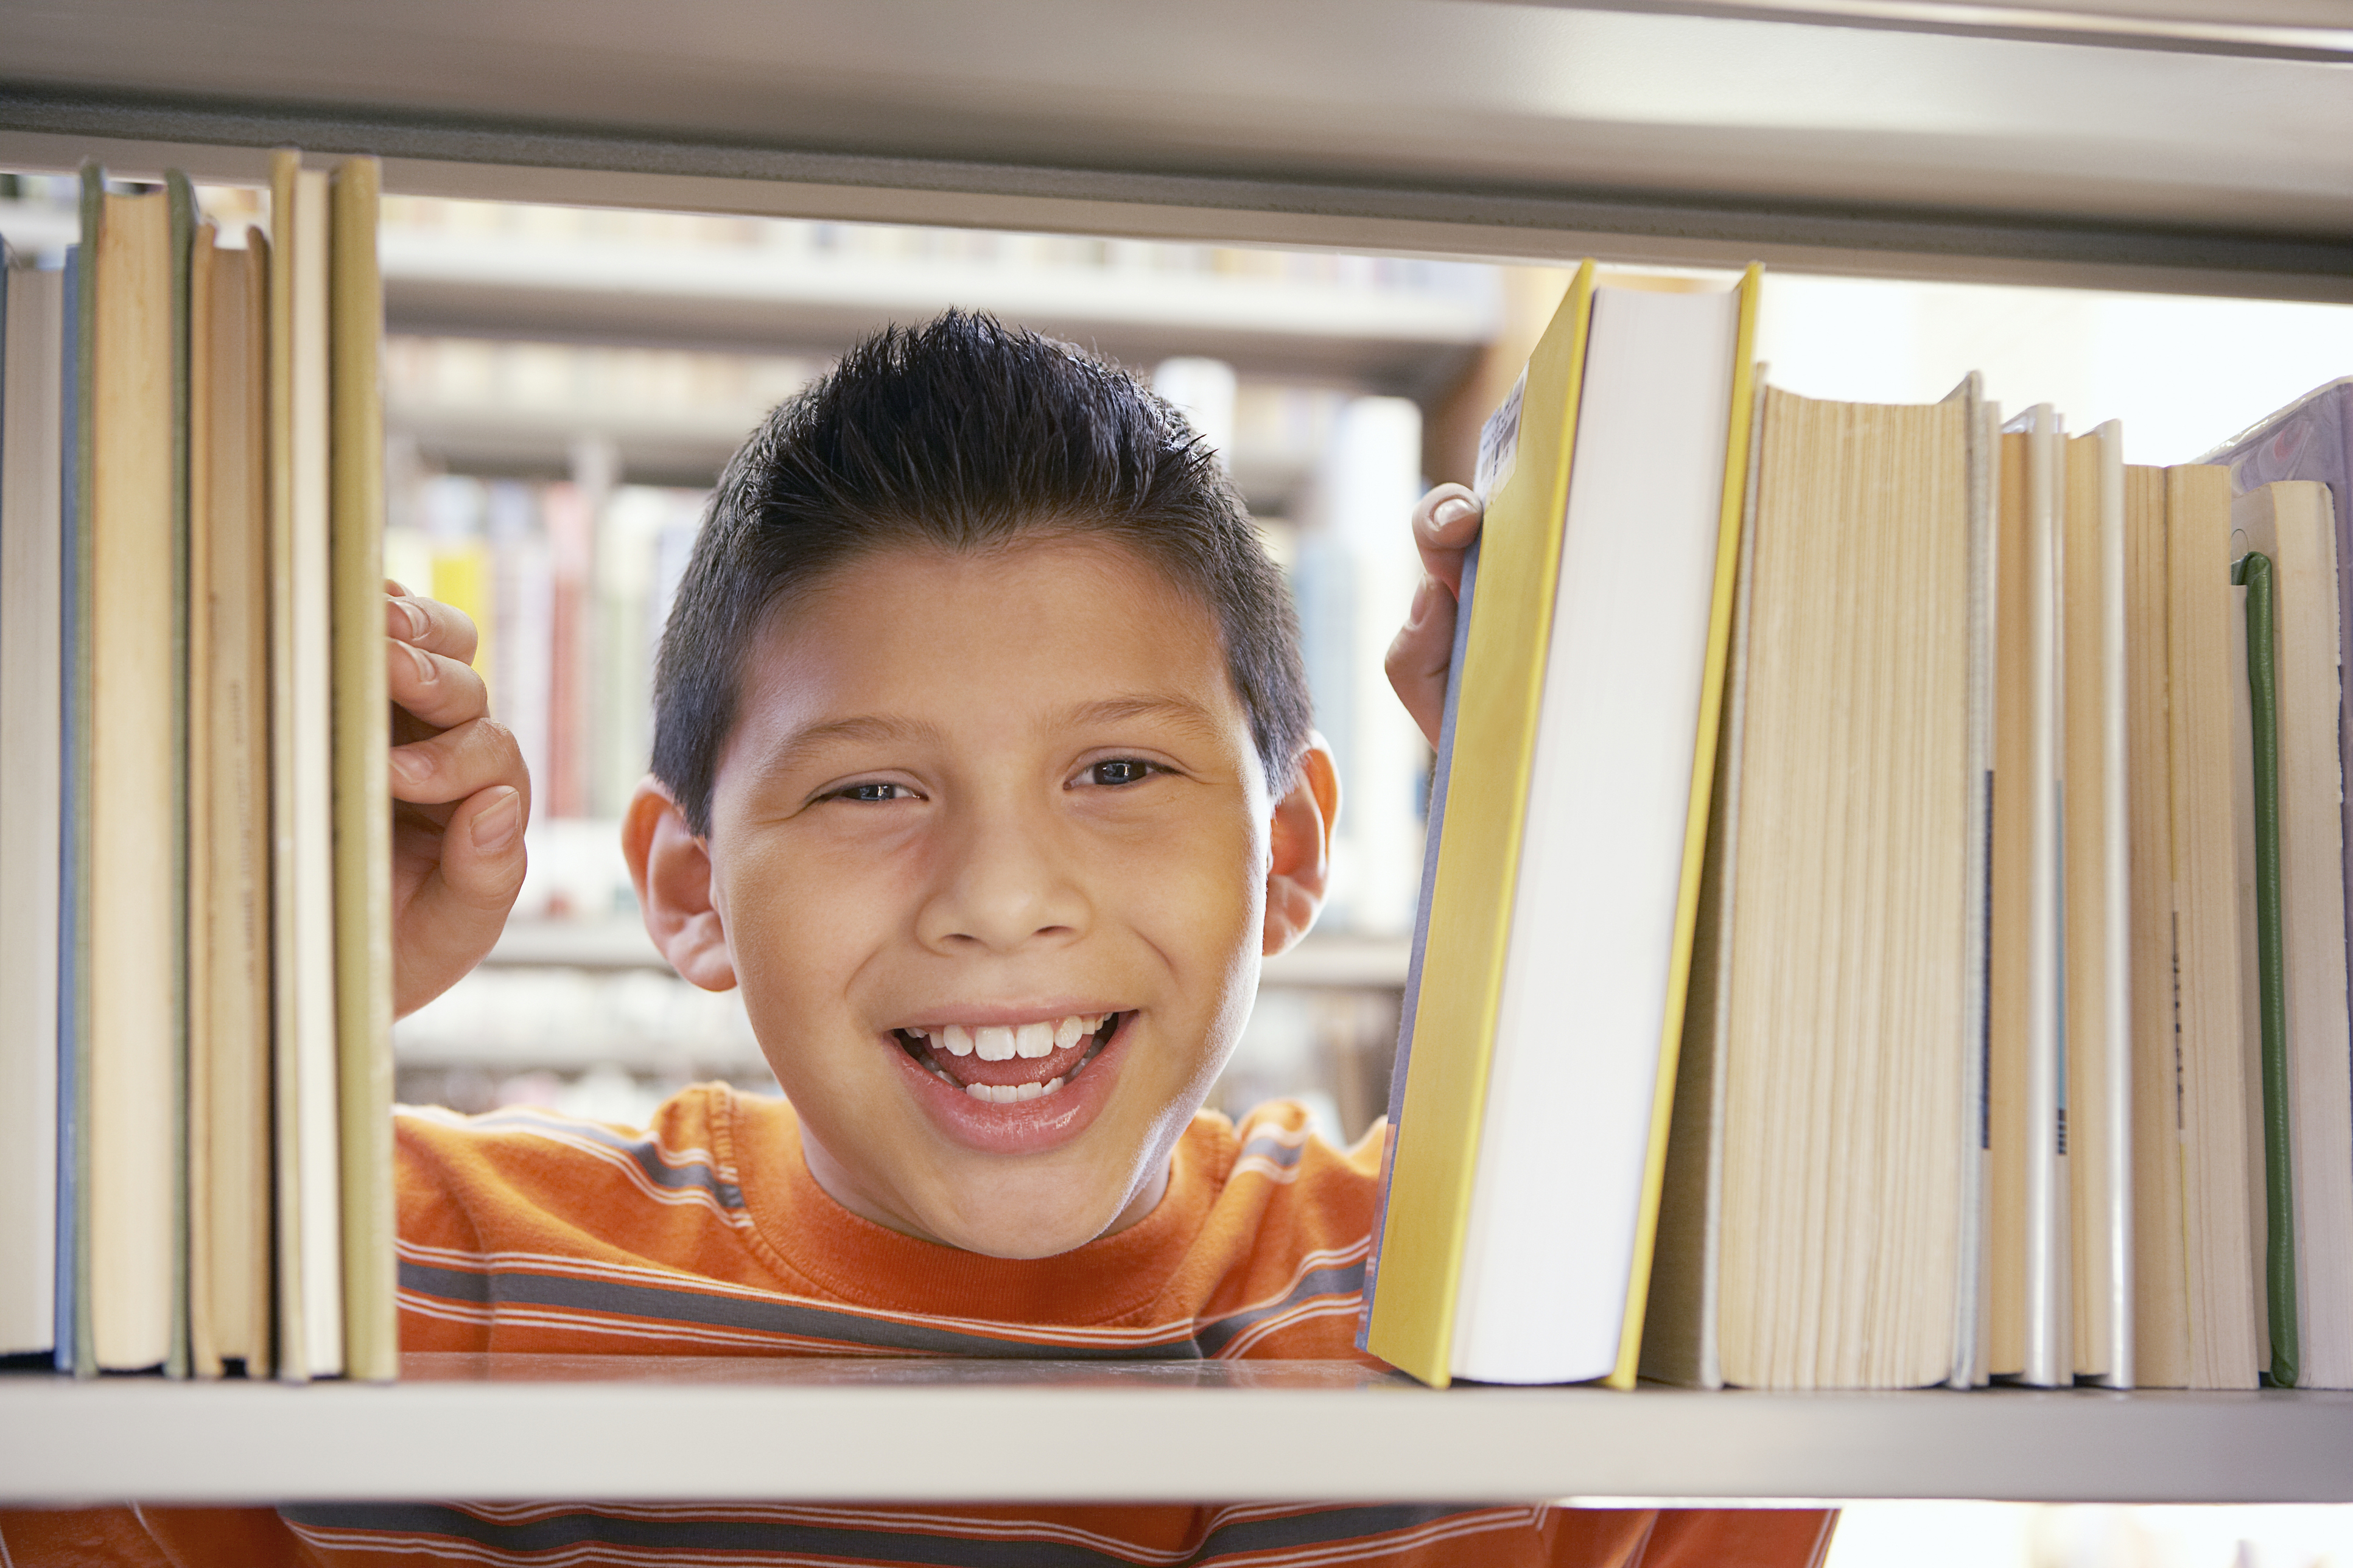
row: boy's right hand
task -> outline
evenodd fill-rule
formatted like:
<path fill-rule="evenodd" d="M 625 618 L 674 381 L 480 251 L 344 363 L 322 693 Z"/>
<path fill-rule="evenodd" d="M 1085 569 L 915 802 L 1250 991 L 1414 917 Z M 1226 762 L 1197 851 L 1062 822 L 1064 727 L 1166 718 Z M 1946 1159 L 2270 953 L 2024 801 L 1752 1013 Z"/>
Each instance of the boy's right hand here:
<path fill-rule="evenodd" d="M 1464 552 L 1478 538 L 1484 508 L 1473 490 L 1450 482 L 1429 490 L 1414 509 L 1410 524 L 1425 571 L 1404 625 L 1394 640 L 1384 662 L 1391 685 L 1433 748 L 1438 745 L 1453 641 Z"/>
<path fill-rule="evenodd" d="M 387 658 L 392 702 L 393 914 L 396 1016 L 406 1016 L 444 991 L 475 966 L 497 941 L 523 879 L 531 781 L 512 733 L 490 717 L 486 686 L 470 666 L 477 649 L 477 629 L 462 612 L 387 583 Z"/>

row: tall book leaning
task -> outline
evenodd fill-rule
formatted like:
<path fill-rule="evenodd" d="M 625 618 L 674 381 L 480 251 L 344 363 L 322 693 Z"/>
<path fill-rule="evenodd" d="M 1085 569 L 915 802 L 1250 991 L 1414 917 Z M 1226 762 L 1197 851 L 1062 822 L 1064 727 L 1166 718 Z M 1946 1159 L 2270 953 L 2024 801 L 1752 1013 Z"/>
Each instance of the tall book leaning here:
<path fill-rule="evenodd" d="M 1708 808 L 1749 433 L 1748 370 L 1758 279 L 1725 292 L 1641 279 L 1599 283 L 1583 268 L 1483 445 L 1489 505 L 1448 722 L 1445 812 L 1416 959 L 1412 1024 L 1363 1343 L 1423 1381 L 1632 1383 L 1637 1370 Z"/>
<path fill-rule="evenodd" d="M 94 164 L 81 173 L 80 233 L 63 273 L 8 270 L 0 489 L 0 869 L 10 880 L 8 1028 L 0 1035 L 13 1155 L 45 1150 L 47 1170 L 10 1183 L 0 1226 L 0 1353 L 48 1355 L 66 1371 L 388 1378 L 396 1373 L 391 1199 L 389 810 L 381 552 L 383 500 L 375 163 L 349 160 L 329 176 L 284 153 L 276 167 L 271 236 L 221 234 L 176 172 L 153 190 L 114 188 Z"/>

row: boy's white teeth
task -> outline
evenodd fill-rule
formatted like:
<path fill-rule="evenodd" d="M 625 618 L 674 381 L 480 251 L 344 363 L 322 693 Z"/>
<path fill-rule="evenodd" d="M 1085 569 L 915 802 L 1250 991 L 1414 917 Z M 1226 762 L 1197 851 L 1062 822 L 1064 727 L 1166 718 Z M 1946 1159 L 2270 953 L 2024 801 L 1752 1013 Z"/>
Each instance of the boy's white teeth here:
<path fill-rule="evenodd" d="M 1016 1026 L 968 1026 L 957 1024 L 911 1028 L 907 1032 L 934 1044 L 958 1058 L 975 1055 L 987 1061 L 1041 1058 L 1069 1048 L 1099 1030 L 1111 1015 L 1071 1015 L 1057 1020 L 1025 1023 Z"/>
<path fill-rule="evenodd" d="M 1013 1085 L 970 1084 L 965 1087 L 968 1097 L 987 1102 L 1003 1104 L 1032 1100 L 1055 1094 L 1062 1089 L 1065 1079 L 1061 1077 L 1057 1077 L 1042 1083 L 1033 1082 Z"/>

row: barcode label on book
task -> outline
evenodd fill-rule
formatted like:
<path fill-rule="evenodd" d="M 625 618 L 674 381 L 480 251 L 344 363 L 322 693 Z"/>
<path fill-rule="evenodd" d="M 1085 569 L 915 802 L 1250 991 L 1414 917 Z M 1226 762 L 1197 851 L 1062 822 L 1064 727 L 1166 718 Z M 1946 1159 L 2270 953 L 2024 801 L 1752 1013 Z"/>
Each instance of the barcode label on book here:
<path fill-rule="evenodd" d="M 1482 427 L 1473 488 L 1482 501 L 1488 501 L 1509 479 L 1516 464 L 1522 405 L 1526 384 L 1526 372 L 1525 367 L 1510 393 Z"/>

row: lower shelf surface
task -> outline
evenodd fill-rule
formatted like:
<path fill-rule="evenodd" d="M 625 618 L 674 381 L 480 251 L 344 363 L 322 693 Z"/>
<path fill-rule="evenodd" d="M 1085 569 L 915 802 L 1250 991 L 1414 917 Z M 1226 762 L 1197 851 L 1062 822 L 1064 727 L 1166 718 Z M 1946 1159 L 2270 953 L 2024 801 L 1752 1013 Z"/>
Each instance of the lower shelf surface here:
<path fill-rule="evenodd" d="M 0 1375 L 0 1501 L 141 1500 L 208 1503 L 393 1499 L 1124 1501 L 1981 1499 L 2102 1501 L 2353 1501 L 2353 1394 L 2024 1391 L 1795 1394 L 1462 1386 L 1433 1392 L 1392 1375 L 1333 1363 L 1079 1363 L 945 1360 L 502 1357 L 406 1356 L 399 1384 L 177 1383 L 133 1377 L 79 1383 L 39 1373 Z"/>

